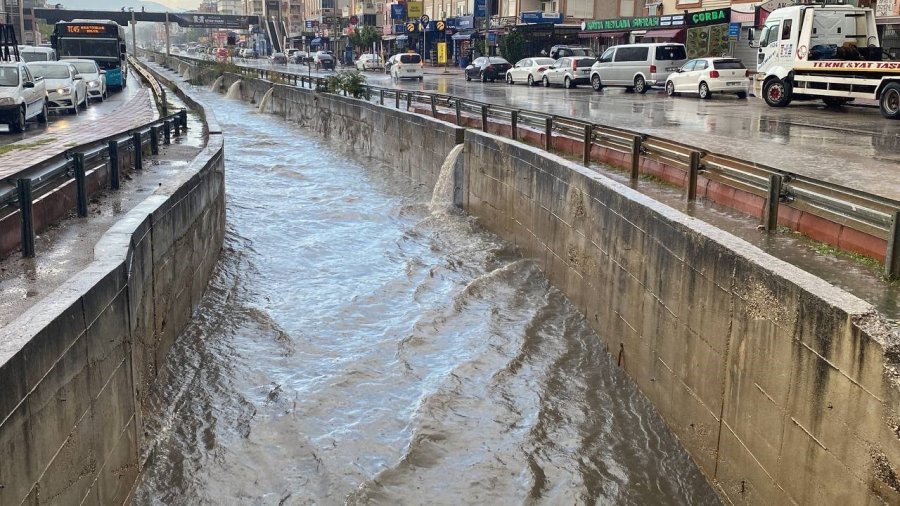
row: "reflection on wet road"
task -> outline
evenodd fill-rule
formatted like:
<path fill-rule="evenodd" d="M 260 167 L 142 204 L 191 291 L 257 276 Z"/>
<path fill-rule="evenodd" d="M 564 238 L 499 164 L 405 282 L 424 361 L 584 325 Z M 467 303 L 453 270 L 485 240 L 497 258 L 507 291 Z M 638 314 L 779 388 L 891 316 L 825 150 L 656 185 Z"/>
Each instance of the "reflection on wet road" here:
<path fill-rule="evenodd" d="M 718 504 L 718 498 L 643 396 L 619 369 L 581 316 L 545 279 L 532 262 L 518 258 L 507 244 L 479 230 L 476 225 L 377 162 L 350 159 L 340 148 L 241 104 L 203 92 L 221 125 L 228 125 L 226 154 L 229 228 L 222 260 L 204 303 L 164 364 L 166 381 L 153 393 L 148 435 L 151 456 L 134 502 L 172 504 Z"/>

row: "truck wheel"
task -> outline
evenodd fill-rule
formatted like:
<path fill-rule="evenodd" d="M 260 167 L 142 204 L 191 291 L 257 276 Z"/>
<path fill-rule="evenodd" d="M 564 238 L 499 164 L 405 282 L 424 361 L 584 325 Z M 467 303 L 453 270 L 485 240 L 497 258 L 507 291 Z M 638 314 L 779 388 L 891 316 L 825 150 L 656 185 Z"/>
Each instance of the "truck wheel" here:
<path fill-rule="evenodd" d="M 773 78 L 765 83 L 763 91 L 764 98 L 767 104 L 772 107 L 785 107 L 791 102 L 792 96 L 792 87 L 790 83 L 777 78 Z"/>
<path fill-rule="evenodd" d="M 900 83 L 888 83 L 882 91 L 880 99 L 880 109 L 883 116 L 889 119 L 900 119 Z"/>
<path fill-rule="evenodd" d="M 591 82 L 592 88 L 596 91 L 600 92 L 603 88 L 603 87 L 599 74 L 594 74 L 591 78 Z"/>
<path fill-rule="evenodd" d="M 25 111 L 24 106 L 23 108 L 19 108 L 17 117 L 9 124 L 9 128 L 10 132 L 15 133 L 19 133 L 25 131 Z"/>
<path fill-rule="evenodd" d="M 42 112 L 37 116 L 37 120 L 39 124 L 47 124 L 48 120 L 48 108 L 47 103 L 45 100 L 42 107 Z"/>

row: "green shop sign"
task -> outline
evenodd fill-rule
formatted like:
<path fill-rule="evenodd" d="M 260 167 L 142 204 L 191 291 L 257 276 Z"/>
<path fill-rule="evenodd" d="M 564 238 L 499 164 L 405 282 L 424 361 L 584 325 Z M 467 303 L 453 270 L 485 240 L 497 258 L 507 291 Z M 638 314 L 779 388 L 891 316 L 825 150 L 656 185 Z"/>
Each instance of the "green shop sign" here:
<path fill-rule="evenodd" d="M 584 23 L 583 29 L 589 31 L 620 30 L 627 30 L 655 28 L 660 26 L 660 17 L 656 16 L 646 16 L 644 17 L 639 17 L 621 18 L 605 20 L 596 20 L 588 21 Z"/>
<path fill-rule="evenodd" d="M 689 13 L 687 22 L 688 26 L 697 26 L 721 24 L 726 24 L 730 22 L 730 11 L 729 7 L 724 9 L 718 9 Z"/>

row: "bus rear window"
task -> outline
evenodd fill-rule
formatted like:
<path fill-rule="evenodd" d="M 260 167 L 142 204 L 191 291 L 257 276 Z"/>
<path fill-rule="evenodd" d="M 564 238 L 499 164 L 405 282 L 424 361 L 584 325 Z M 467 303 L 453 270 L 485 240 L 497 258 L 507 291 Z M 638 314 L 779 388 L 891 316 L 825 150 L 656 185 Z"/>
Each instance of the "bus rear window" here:
<path fill-rule="evenodd" d="M 421 57 L 417 54 L 402 54 L 400 58 L 401 63 L 408 64 L 417 64 L 421 62 Z"/>
<path fill-rule="evenodd" d="M 658 46 L 656 49 L 656 60 L 660 61 L 669 61 L 684 60 L 687 58 L 686 54 L 685 47 L 681 45 L 671 45 L 669 46 Z"/>

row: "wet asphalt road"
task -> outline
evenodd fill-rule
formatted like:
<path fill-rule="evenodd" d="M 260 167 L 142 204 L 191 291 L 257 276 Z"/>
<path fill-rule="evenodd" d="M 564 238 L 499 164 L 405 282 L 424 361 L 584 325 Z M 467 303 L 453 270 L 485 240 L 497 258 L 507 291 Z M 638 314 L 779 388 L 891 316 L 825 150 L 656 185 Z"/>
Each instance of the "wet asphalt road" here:
<path fill-rule="evenodd" d="M 48 124 L 43 126 L 34 121 L 29 121 L 25 132 L 17 134 L 10 133 L 6 124 L 0 124 L 0 146 L 9 144 L 27 139 L 39 140 L 40 136 L 51 134 L 55 136 L 63 135 L 69 130 L 87 127 L 99 120 L 105 115 L 115 110 L 132 98 L 137 91 L 143 87 L 140 79 L 132 72 L 129 77 L 127 87 L 120 92 L 110 92 L 107 99 L 103 102 L 91 100 L 87 109 L 80 109 L 77 116 L 61 111 L 51 111 Z"/>
<path fill-rule="evenodd" d="M 736 157 L 900 201 L 900 122 L 884 119 L 876 107 L 857 105 L 840 108 L 826 108 L 820 101 L 795 102 L 785 109 L 770 108 L 759 98 L 739 99 L 721 94 L 705 102 L 693 96 L 667 97 L 663 91 L 654 89 L 644 95 L 627 93 L 622 89 L 607 89 L 597 93 L 587 85 L 575 89 L 532 87 L 522 84 L 466 82 L 458 68 L 445 75 L 438 69 L 427 69 L 424 80 L 393 81 L 382 72 L 365 72 L 370 85 L 445 94 L 501 105 L 591 120 L 599 124 L 628 129 L 696 146 L 702 149 Z M 273 65 L 264 60 L 246 60 L 238 64 L 308 75 L 308 67 L 300 65 Z"/>

